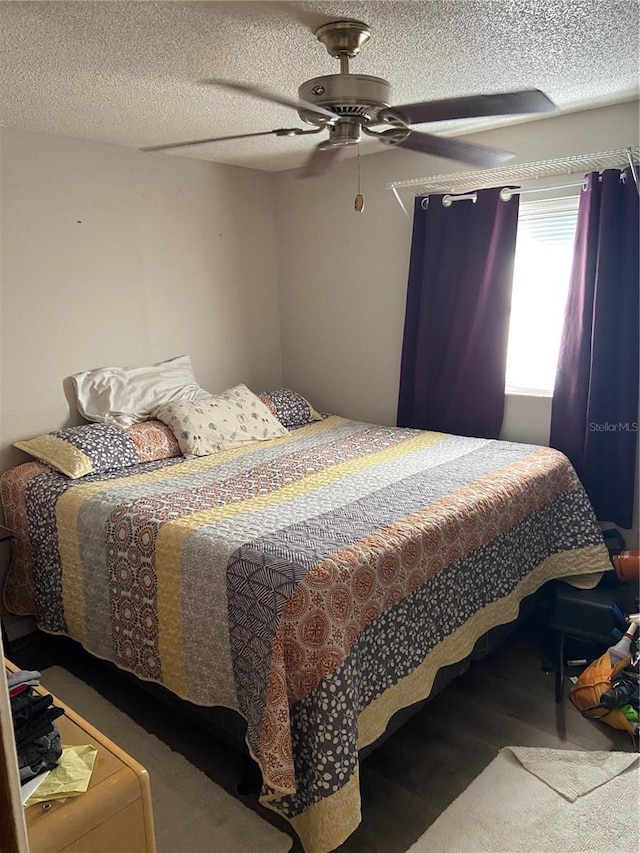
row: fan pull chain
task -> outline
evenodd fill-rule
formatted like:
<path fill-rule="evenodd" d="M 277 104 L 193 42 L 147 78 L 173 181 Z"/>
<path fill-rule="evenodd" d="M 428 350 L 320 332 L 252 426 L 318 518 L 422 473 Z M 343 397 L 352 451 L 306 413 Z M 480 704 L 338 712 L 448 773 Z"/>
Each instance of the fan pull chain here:
<path fill-rule="evenodd" d="M 354 208 L 356 212 L 363 212 L 365 202 L 364 197 L 361 193 L 361 183 L 360 160 L 360 148 L 358 145 L 357 156 L 357 192 L 354 203 Z"/>

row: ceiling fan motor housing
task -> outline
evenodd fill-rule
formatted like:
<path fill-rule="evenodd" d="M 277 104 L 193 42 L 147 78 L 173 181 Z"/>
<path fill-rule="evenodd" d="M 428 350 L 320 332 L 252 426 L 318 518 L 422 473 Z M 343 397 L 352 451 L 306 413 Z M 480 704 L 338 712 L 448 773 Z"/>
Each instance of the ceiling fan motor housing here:
<path fill-rule="evenodd" d="M 298 98 L 314 105 L 321 106 L 334 112 L 339 116 L 356 118 L 367 124 L 376 123 L 378 114 L 381 110 L 389 107 L 391 92 L 390 84 L 384 79 L 368 75 L 352 74 L 337 74 L 317 77 L 303 83 L 298 90 Z M 321 126 L 327 124 L 327 119 L 321 115 L 299 108 L 298 112 L 302 120 L 308 123 Z"/>

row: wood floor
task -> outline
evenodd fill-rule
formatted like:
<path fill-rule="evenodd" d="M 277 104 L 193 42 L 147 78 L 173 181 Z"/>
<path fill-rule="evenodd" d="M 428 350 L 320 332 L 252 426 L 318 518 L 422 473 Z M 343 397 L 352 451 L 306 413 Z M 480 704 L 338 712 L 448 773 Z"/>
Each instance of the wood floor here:
<path fill-rule="evenodd" d="M 630 736 L 596 721 L 584 720 L 566 696 L 559 707 L 554 702 L 554 676 L 542 671 L 543 645 L 540 625 L 529 619 L 496 651 L 451 684 L 425 708 L 361 764 L 362 824 L 339 849 L 340 853 L 403 853 L 496 756 L 502 747 L 509 745 L 597 750 L 634 750 Z M 235 792 L 243 761 L 233 749 L 190 723 L 186 724 L 149 699 L 146 693 L 122 682 L 118 676 L 81 654 L 57 654 L 54 662 L 73 672 L 206 773 L 212 780 L 251 807 L 264 818 L 294 838 L 293 853 L 302 853 L 302 848 L 286 822 L 259 805 L 255 796 L 241 797 Z M 45 665 L 26 656 L 19 661 L 20 666 Z"/>

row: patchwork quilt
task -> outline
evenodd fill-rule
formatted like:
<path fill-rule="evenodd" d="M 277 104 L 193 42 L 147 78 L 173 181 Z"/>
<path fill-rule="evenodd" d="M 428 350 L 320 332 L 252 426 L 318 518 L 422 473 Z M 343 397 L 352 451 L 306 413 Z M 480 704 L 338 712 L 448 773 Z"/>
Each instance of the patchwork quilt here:
<path fill-rule="evenodd" d="M 263 772 L 262 802 L 291 821 L 307 853 L 326 853 L 341 844 L 359 823 L 358 749 L 376 740 L 396 711 L 428 696 L 439 667 L 462 660 L 485 631 L 516 618 L 521 600 L 550 579 L 610 570 L 609 557 L 587 497 L 567 458 L 550 448 L 358 423 L 333 416 L 298 429 L 283 437 L 187 461 L 178 456 L 73 479 L 33 461 L 4 473 L 1 486 L 6 523 L 18 533 L 4 599 L 10 612 L 35 615 L 42 630 L 75 638 L 90 652 L 200 705 L 233 707 L 247 719 L 247 745 Z"/>

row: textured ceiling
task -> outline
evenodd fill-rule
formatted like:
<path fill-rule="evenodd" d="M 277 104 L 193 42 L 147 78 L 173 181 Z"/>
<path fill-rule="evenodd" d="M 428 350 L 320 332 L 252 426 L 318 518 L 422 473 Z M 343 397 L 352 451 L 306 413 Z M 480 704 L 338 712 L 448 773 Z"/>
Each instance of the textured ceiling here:
<path fill-rule="evenodd" d="M 285 126 L 304 126 L 292 109 L 197 84 L 202 78 L 219 77 L 266 86 L 293 98 L 301 82 L 317 75 L 338 73 L 338 63 L 313 36 L 313 29 L 328 20 L 345 17 L 361 19 L 371 27 L 372 37 L 352 64 L 352 72 L 376 75 L 391 81 L 394 104 L 479 93 L 541 87 L 564 112 L 633 98 L 638 87 L 639 25 L 637 0 L 427 0 L 423 2 L 242 2 L 0 2 L 0 125 L 102 141 L 136 148 L 190 139 L 262 131 Z M 306 139 L 269 137 L 181 149 L 173 154 L 275 171 L 300 165 L 320 137 Z M 454 134 L 508 123 L 503 119 L 419 126 L 423 130 Z M 375 140 L 365 150 L 379 150 Z"/>

